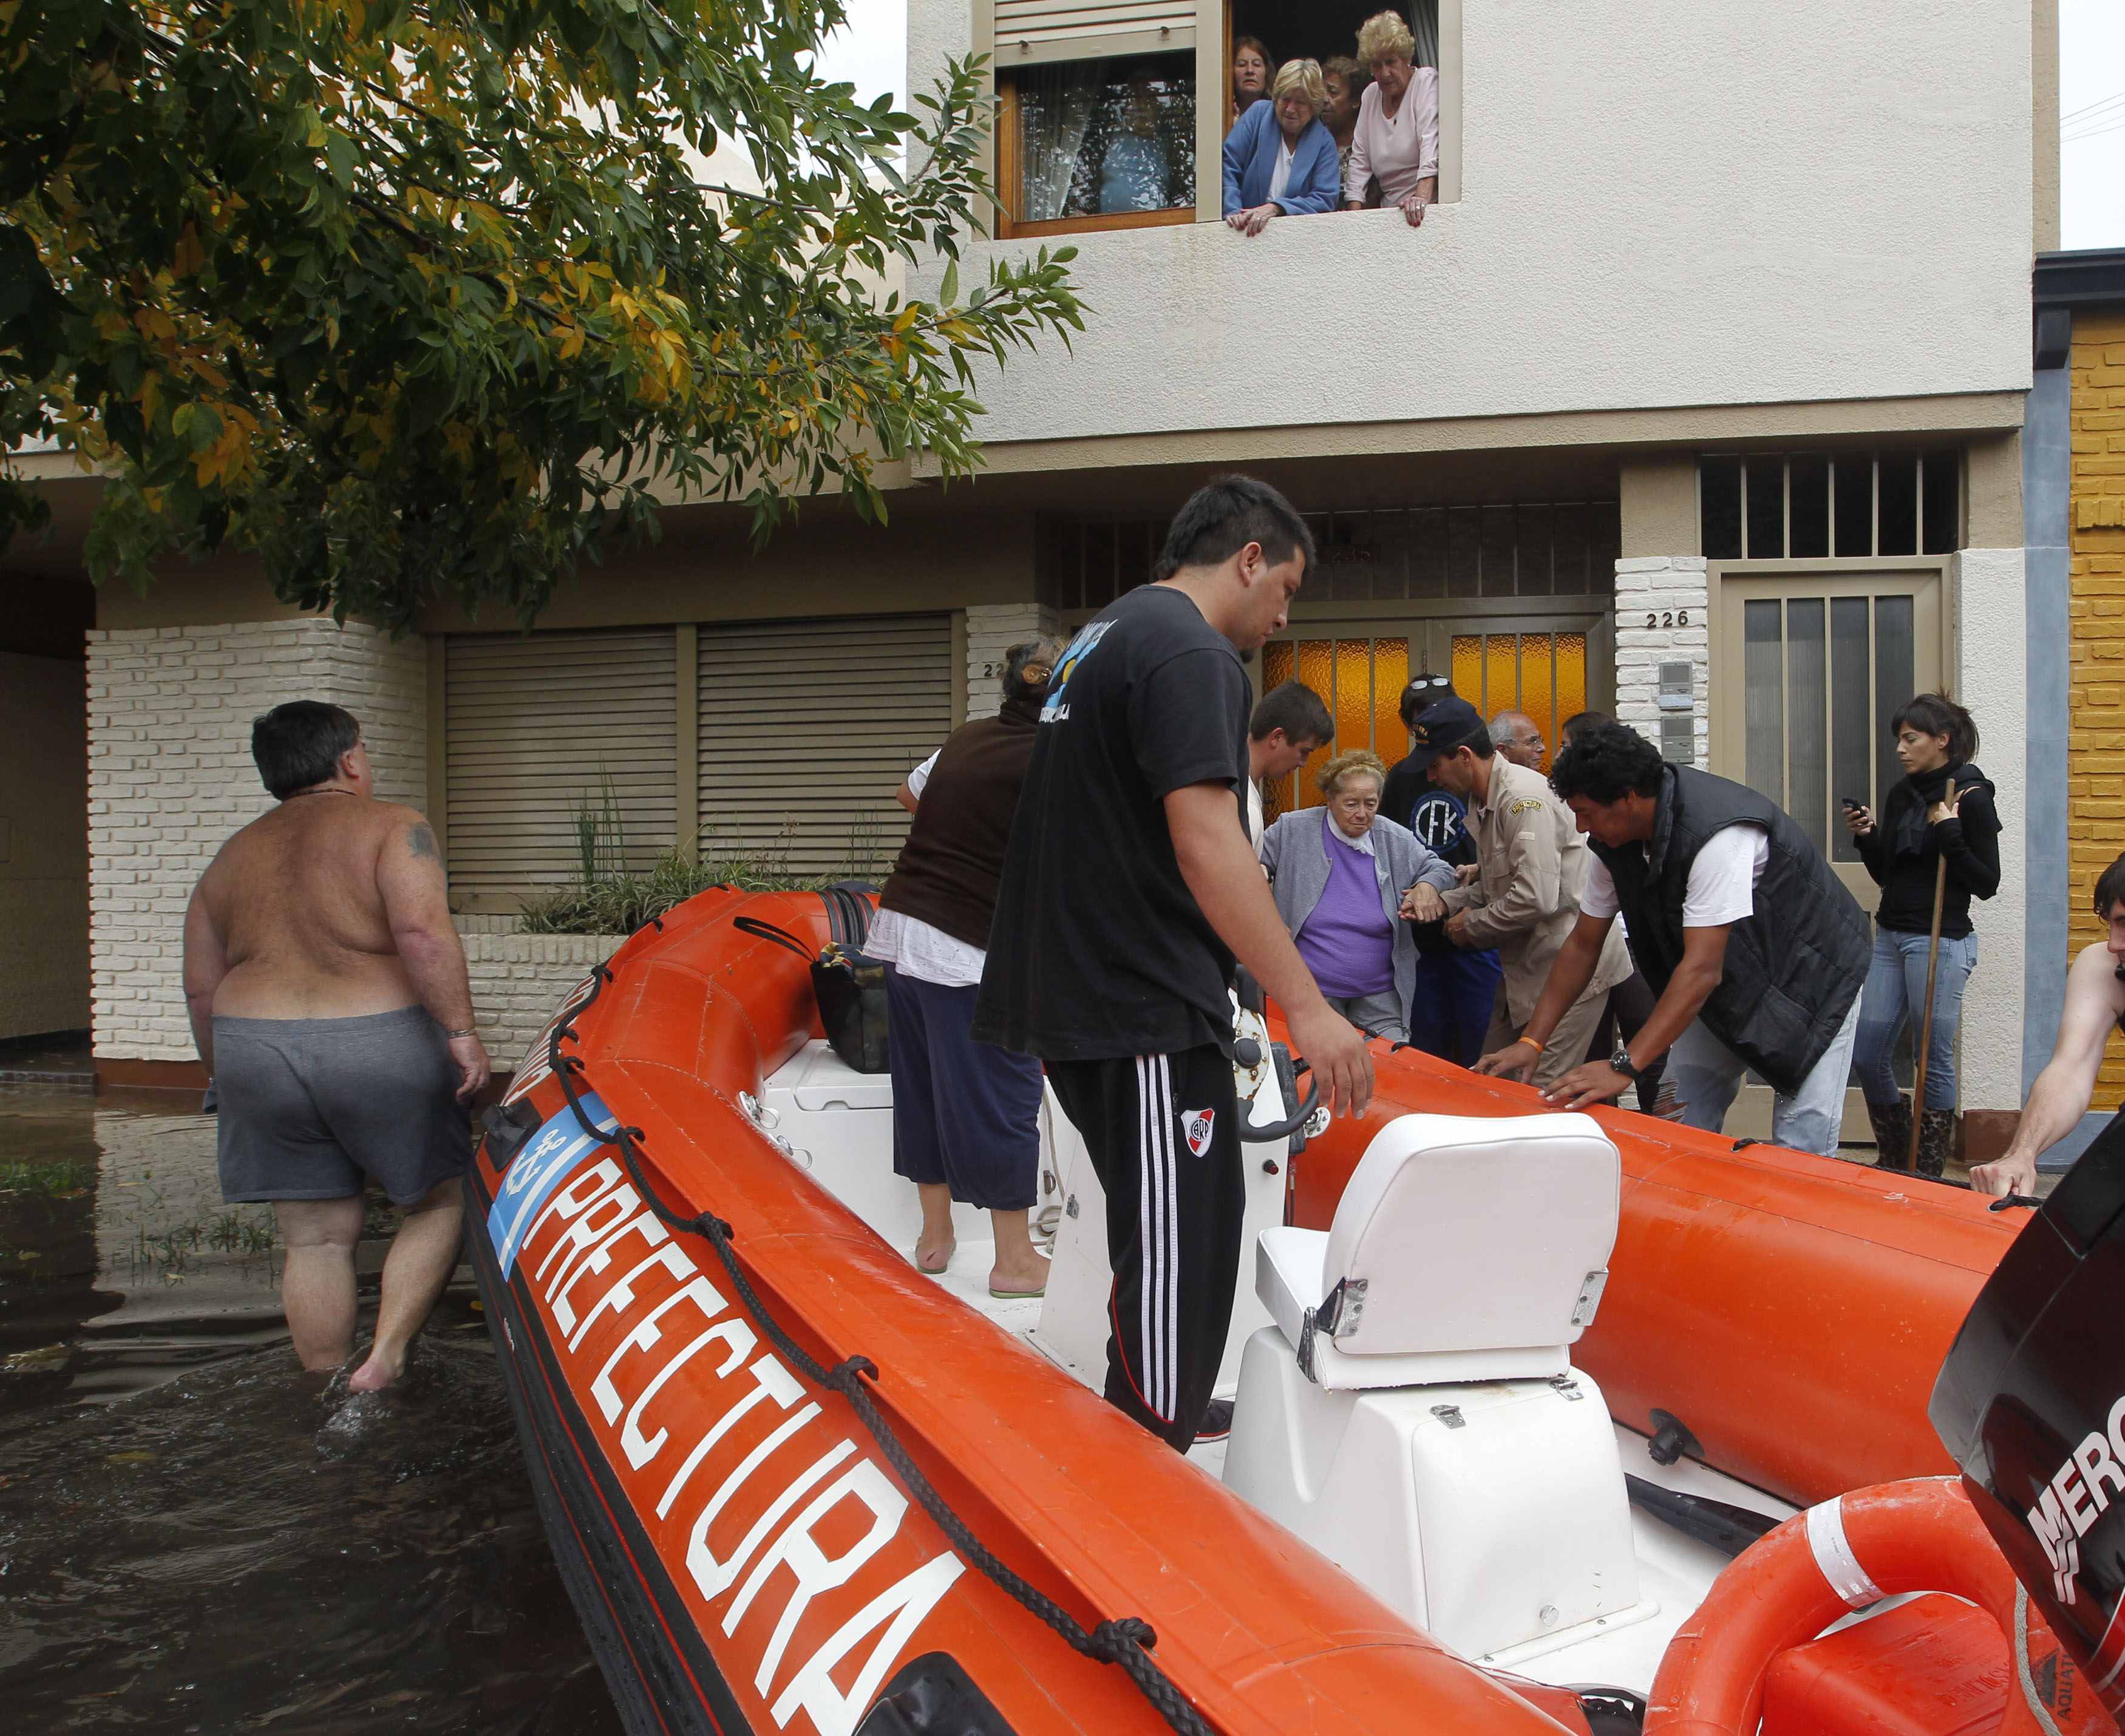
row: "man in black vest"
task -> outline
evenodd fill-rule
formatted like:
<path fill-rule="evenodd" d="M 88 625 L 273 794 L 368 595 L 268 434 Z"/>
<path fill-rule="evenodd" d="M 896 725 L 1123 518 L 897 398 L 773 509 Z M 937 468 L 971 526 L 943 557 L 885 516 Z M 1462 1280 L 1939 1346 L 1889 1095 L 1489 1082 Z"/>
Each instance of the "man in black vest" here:
<path fill-rule="evenodd" d="M 1736 783 L 1664 761 L 1656 747 L 1631 728 L 1611 723 L 1586 731 L 1559 757 L 1551 782 L 1589 838 L 1593 854 L 1576 925 L 1557 956 L 1521 1039 L 1478 1062 L 1478 1072 L 1517 1075 L 1529 1072 L 1545 1042 L 1590 981 L 1611 924 L 1621 915 L 1634 961 L 1659 999 L 1651 1016 L 1610 1061 L 1579 1066 L 1546 1094 L 1550 1102 L 1571 1109 L 1616 1099 L 1657 1058 L 1666 1054 L 1688 1126 L 1717 1131 L 1747 1070 L 1759 1074 L 1776 1092 L 1773 1137 L 1781 1146 L 1835 1155 L 1871 939 L 1865 915 L 1797 823 L 1769 799 Z"/>

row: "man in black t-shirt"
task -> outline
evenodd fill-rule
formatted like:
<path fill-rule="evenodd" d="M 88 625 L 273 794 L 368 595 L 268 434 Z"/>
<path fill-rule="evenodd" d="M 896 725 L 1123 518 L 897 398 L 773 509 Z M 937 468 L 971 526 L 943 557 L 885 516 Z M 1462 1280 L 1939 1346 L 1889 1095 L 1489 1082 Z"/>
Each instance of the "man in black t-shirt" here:
<path fill-rule="evenodd" d="M 1107 1399 L 1183 1451 L 1194 1442 L 1217 1375 L 1237 1279 L 1243 1201 L 1228 991 L 1236 954 L 1284 1009 L 1294 1047 L 1311 1061 L 1325 1106 L 1360 1114 L 1372 1092 L 1372 1066 L 1364 1037 L 1326 1004 L 1279 920 L 1244 828 L 1250 687 L 1241 658 L 1282 627 L 1312 551 L 1310 534 L 1287 501 L 1262 482 L 1232 476 L 1199 489 L 1173 520 L 1158 570 L 1170 576 L 1128 593 L 1080 632 L 1053 676 L 1011 835 L 974 1023 L 975 1037 L 1039 1056 L 1105 1188 L 1111 1268 Z"/>

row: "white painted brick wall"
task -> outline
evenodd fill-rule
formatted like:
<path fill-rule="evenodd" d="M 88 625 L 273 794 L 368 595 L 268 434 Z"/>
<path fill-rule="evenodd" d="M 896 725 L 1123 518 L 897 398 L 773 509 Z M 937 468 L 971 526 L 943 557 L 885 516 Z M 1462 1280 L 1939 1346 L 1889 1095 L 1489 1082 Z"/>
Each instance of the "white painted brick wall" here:
<path fill-rule="evenodd" d="M 486 925 L 495 919 L 460 917 L 456 920 L 464 948 L 478 1024 L 497 1072 L 515 1071 L 566 994 L 615 951 L 624 937 L 615 935 L 528 935 L 494 932 Z"/>
<path fill-rule="evenodd" d="M 992 716 L 1001 701 L 1001 666 L 1006 652 L 1012 645 L 1044 633 L 1061 637 L 1062 630 L 1058 612 L 1044 605 L 1030 602 L 1020 604 L 971 605 L 966 610 L 968 718 Z"/>
<path fill-rule="evenodd" d="M 395 642 L 370 627 L 306 619 L 90 633 L 87 636 L 88 804 L 94 1051 L 100 1057 L 177 1060 L 195 1058 L 181 990 L 183 910 L 200 873 L 227 836 L 271 806 L 248 751 L 252 717 L 283 701 L 309 697 L 343 705 L 360 719 L 384 798 L 426 805 L 426 643 L 415 636 Z"/>
<path fill-rule="evenodd" d="M 1693 666 L 1694 764 L 1708 770 L 1710 660 L 1708 635 L 1708 585 L 1706 560 L 1699 556 L 1626 557 L 1616 562 L 1616 716 L 1659 743 L 1661 713 L 1657 703 L 1660 664 L 1685 660 Z"/>

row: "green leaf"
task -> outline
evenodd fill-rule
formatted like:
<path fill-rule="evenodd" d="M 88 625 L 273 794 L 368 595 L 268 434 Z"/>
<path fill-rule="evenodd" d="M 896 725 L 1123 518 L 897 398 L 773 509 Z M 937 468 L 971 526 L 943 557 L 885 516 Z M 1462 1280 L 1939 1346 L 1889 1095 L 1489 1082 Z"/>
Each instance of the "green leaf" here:
<path fill-rule="evenodd" d="M 295 606 L 408 629 L 437 601 L 526 622 L 620 537 L 653 535 L 671 500 L 744 499 L 761 539 L 833 478 L 873 523 L 887 506 L 868 468 L 880 454 L 928 448 L 949 477 L 981 462 L 967 350 L 997 361 L 1083 327 L 1064 249 L 986 272 L 962 308 L 959 256 L 987 209 L 982 59 L 955 63 L 904 112 L 801 72 L 841 7 L 645 6 L 641 0 L 588 0 L 497 10 L 373 1 L 356 34 L 290 0 L 221 0 L 169 56 L 113 58 L 104 34 L 135 16 L 129 1 L 49 0 L 11 8 L 0 28 L 0 141 L 66 139 L 64 148 L 0 148 L 0 440 L 59 427 L 92 441 L 107 475 L 84 547 L 93 574 L 147 585 L 170 553 L 227 547 L 256 557 L 280 597 Z M 678 140 L 744 140 L 758 191 L 698 186 Z M 49 511 L 33 483 L 0 476 L 0 543 Z M 935 308 L 880 289 L 891 259 L 942 279 Z"/>

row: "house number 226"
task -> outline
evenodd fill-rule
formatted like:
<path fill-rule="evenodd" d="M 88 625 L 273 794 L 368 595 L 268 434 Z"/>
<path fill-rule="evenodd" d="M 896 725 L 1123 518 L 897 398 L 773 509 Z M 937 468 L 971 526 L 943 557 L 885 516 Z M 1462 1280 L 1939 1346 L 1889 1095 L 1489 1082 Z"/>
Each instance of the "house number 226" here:
<path fill-rule="evenodd" d="M 1645 628 L 1648 630 L 1663 628 L 1687 628 L 1690 623 L 1689 611 L 1684 609 L 1680 610 L 1649 611 L 1646 614 Z"/>

